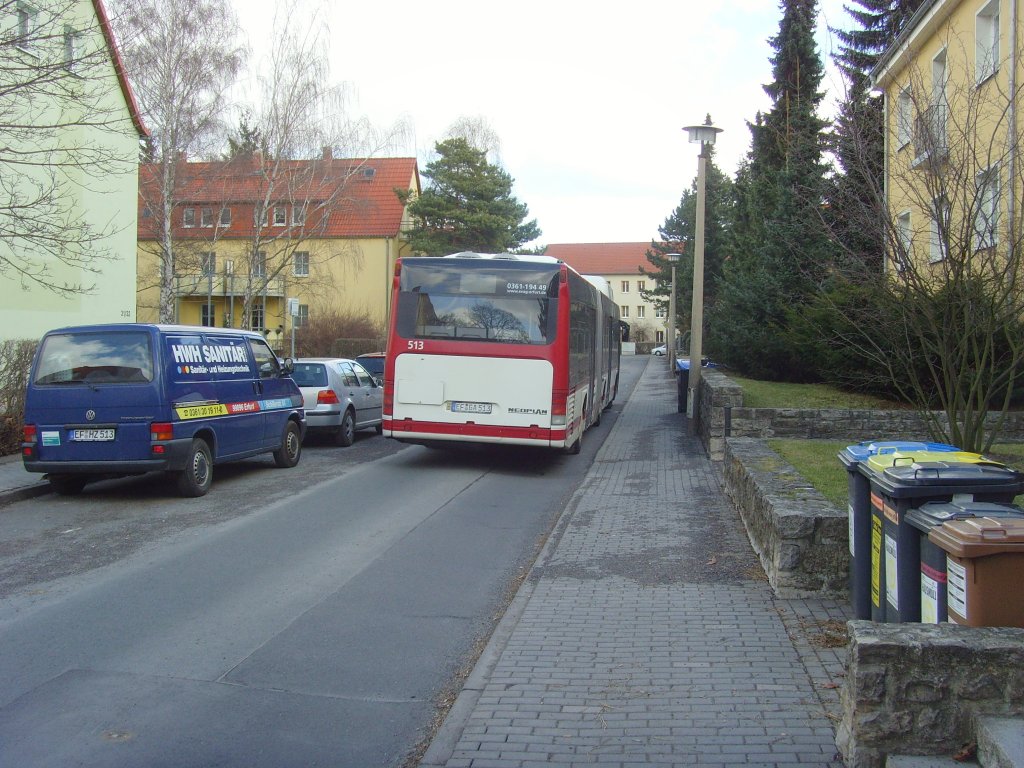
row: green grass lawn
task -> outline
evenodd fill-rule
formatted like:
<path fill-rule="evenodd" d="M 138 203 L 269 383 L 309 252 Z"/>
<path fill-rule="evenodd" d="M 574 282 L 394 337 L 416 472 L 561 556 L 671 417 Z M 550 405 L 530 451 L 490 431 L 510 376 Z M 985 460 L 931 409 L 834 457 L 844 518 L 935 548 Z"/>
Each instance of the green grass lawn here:
<path fill-rule="evenodd" d="M 842 508 L 847 507 L 848 485 L 848 474 L 836 455 L 852 442 L 840 441 L 781 439 L 770 439 L 767 444 L 790 464 L 814 487 L 828 500 Z M 1024 472 L 1024 444 L 998 444 L 986 455 L 991 458 Z M 1019 505 L 1024 501 L 1024 497 L 1019 497 L 1015 500 Z"/>
<path fill-rule="evenodd" d="M 846 392 L 825 384 L 799 384 L 783 382 L 773 382 L 750 379 L 726 372 L 729 379 L 735 382 L 743 389 L 744 405 L 748 407 L 781 408 L 832 408 L 855 409 L 895 409 L 906 408 L 906 405 L 875 396 Z"/>

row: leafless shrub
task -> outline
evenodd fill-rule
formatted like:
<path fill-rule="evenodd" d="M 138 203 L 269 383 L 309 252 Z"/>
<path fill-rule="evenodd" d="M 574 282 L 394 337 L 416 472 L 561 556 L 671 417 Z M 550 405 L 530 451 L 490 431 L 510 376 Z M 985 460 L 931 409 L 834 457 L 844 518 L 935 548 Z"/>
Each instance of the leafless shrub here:
<path fill-rule="evenodd" d="M 19 449 L 24 418 L 25 395 L 30 365 L 38 343 L 34 340 L 21 339 L 0 341 L 0 456 L 16 453 Z"/>

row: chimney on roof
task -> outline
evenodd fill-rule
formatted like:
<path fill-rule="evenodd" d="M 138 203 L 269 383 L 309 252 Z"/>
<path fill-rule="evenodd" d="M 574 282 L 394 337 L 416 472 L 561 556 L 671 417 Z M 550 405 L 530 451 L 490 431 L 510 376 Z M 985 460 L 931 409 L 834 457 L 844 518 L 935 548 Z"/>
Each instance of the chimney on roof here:
<path fill-rule="evenodd" d="M 333 160 L 333 152 L 331 146 L 324 146 L 322 149 L 322 159 L 326 161 Z"/>

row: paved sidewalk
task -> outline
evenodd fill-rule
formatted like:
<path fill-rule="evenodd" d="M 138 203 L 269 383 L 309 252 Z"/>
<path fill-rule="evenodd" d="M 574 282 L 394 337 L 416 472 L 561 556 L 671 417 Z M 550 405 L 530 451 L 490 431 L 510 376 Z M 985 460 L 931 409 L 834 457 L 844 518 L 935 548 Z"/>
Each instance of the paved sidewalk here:
<path fill-rule="evenodd" d="M 831 601 L 778 599 L 769 587 L 738 516 L 720 488 L 720 471 L 706 458 L 698 442 L 685 434 L 685 417 L 676 412 L 675 383 L 661 364 L 649 364 L 580 489 L 570 502 L 540 558 L 509 609 L 420 765 L 472 767 L 697 765 L 704 766 L 841 766 L 833 740 L 840 682 L 844 667 L 846 606 Z"/>
<path fill-rule="evenodd" d="M 44 474 L 30 473 L 25 470 L 20 454 L 5 456 L 0 456 L 0 505 L 14 501 L 29 498 L 51 492 L 49 482 L 44 479 Z"/>

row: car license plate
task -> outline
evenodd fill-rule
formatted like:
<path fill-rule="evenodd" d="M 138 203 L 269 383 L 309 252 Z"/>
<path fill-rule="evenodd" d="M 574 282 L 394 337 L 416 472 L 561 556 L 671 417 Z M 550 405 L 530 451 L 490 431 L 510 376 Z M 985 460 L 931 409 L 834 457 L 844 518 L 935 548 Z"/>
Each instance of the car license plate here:
<path fill-rule="evenodd" d="M 492 411 L 492 403 L 465 402 L 453 401 L 451 404 L 451 411 L 465 413 L 490 414 Z"/>
<path fill-rule="evenodd" d="M 111 428 L 105 428 L 103 429 L 76 429 L 72 430 L 71 440 L 75 441 L 111 441 L 115 439 L 115 429 Z"/>

